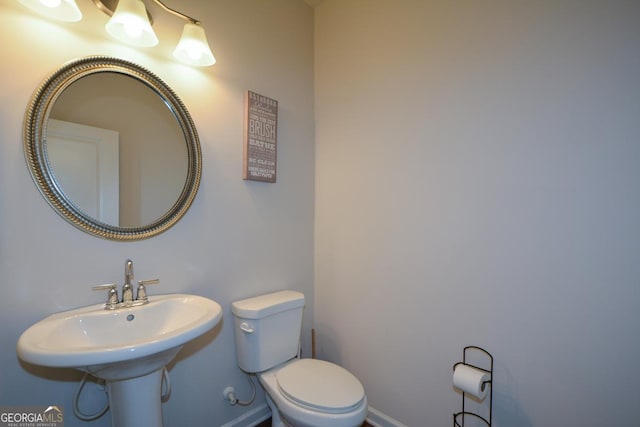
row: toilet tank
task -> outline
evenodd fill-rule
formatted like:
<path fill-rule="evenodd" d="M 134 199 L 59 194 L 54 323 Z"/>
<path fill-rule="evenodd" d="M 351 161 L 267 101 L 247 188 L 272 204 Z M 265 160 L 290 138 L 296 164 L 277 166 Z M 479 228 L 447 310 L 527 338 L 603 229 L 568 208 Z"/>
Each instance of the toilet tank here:
<path fill-rule="evenodd" d="M 232 304 L 232 313 L 234 317 L 234 330 L 238 365 L 244 372 L 255 373 L 265 371 L 296 356 L 298 352 L 302 322 L 302 316 L 304 305 L 304 295 L 300 292 L 285 290 L 234 302 Z"/>

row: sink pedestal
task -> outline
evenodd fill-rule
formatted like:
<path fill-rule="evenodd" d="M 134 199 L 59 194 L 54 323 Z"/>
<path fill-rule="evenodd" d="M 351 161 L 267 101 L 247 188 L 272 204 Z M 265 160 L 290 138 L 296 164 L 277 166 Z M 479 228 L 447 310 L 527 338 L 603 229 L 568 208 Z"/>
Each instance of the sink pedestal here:
<path fill-rule="evenodd" d="M 110 409 L 113 427 L 163 427 L 161 399 L 162 377 L 162 368 L 149 374 L 135 378 L 123 380 L 113 380 L 107 381 Z"/>
<path fill-rule="evenodd" d="M 97 365 L 85 368 L 89 373 L 106 381 L 113 427 L 163 427 L 162 414 L 162 376 L 164 368 L 177 354 L 183 346 L 178 346 L 146 357 L 111 364 Z"/>

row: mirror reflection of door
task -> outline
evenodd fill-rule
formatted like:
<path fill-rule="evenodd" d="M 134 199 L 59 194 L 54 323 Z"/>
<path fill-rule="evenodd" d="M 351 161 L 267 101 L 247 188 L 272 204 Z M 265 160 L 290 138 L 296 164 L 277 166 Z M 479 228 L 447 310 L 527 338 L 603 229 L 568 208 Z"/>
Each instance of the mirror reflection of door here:
<path fill-rule="evenodd" d="M 119 136 L 117 131 L 99 128 L 58 120 L 50 119 L 48 123 L 47 142 L 47 152 L 50 164 L 55 172 L 55 179 L 70 201 L 79 209 L 88 215 L 104 223 L 111 224 L 119 224 Z"/>
<path fill-rule="evenodd" d="M 49 118 L 100 128 L 117 130 L 119 137 L 119 213 L 115 222 L 103 221 L 97 217 L 92 217 L 108 224 L 123 227 L 138 227 L 153 223 L 170 210 L 181 194 L 185 186 L 188 172 L 188 155 L 185 137 L 173 113 L 158 95 L 148 86 L 129 76 L 104 72 L 83 77 L 67 87 L 52 108 Z M 57 166 L 51 162 L 53 174 L 59 176 Z M 65 183 L 60 188 L 66 195 L 70 194 Z M 46 138 L 50 140 L 48 125 Z"/>

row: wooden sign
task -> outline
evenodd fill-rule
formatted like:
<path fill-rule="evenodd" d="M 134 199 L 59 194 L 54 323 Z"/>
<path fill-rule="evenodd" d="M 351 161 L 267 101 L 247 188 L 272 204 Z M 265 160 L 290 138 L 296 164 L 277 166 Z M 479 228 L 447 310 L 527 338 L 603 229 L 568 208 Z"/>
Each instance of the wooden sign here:
<path fill-rule="evenodd" d="M 247 91 L 245 102 L 245 120 L 243 162 L 243 179 L 273 183 L 276 182 L 277 121 L 278 109 L 278 101 L 269 98 L 251 91 Z"/>

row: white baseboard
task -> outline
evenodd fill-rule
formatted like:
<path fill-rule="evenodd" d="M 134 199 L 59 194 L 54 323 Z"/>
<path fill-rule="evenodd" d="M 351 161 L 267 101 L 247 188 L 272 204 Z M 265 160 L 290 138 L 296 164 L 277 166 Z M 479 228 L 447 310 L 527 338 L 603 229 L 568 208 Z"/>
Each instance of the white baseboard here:
<path fill-rule="evenodd" d="M 407 426 L 377 410 L 369 405 L 368 409 L 367 422 L 375 427 L 407 427 Z"/>
<path fill-rule="evenodd" d="M 228 422 L 220 427 L 253 427 L 270 417 L 271 413 L 270 409 L 266 403 L 264 403 L 234 419 Z"/>
<path fill-rule="evenodd" d="M 265 403 L 224 424 L 220 427 L 253 427 L 270 417 L 271 413 L 270 409 L 266 403 Z M 407 427 L 407 426 L 377 410 L 369 405 L 368 409 L 367 422 L 375 427 Z"/>

